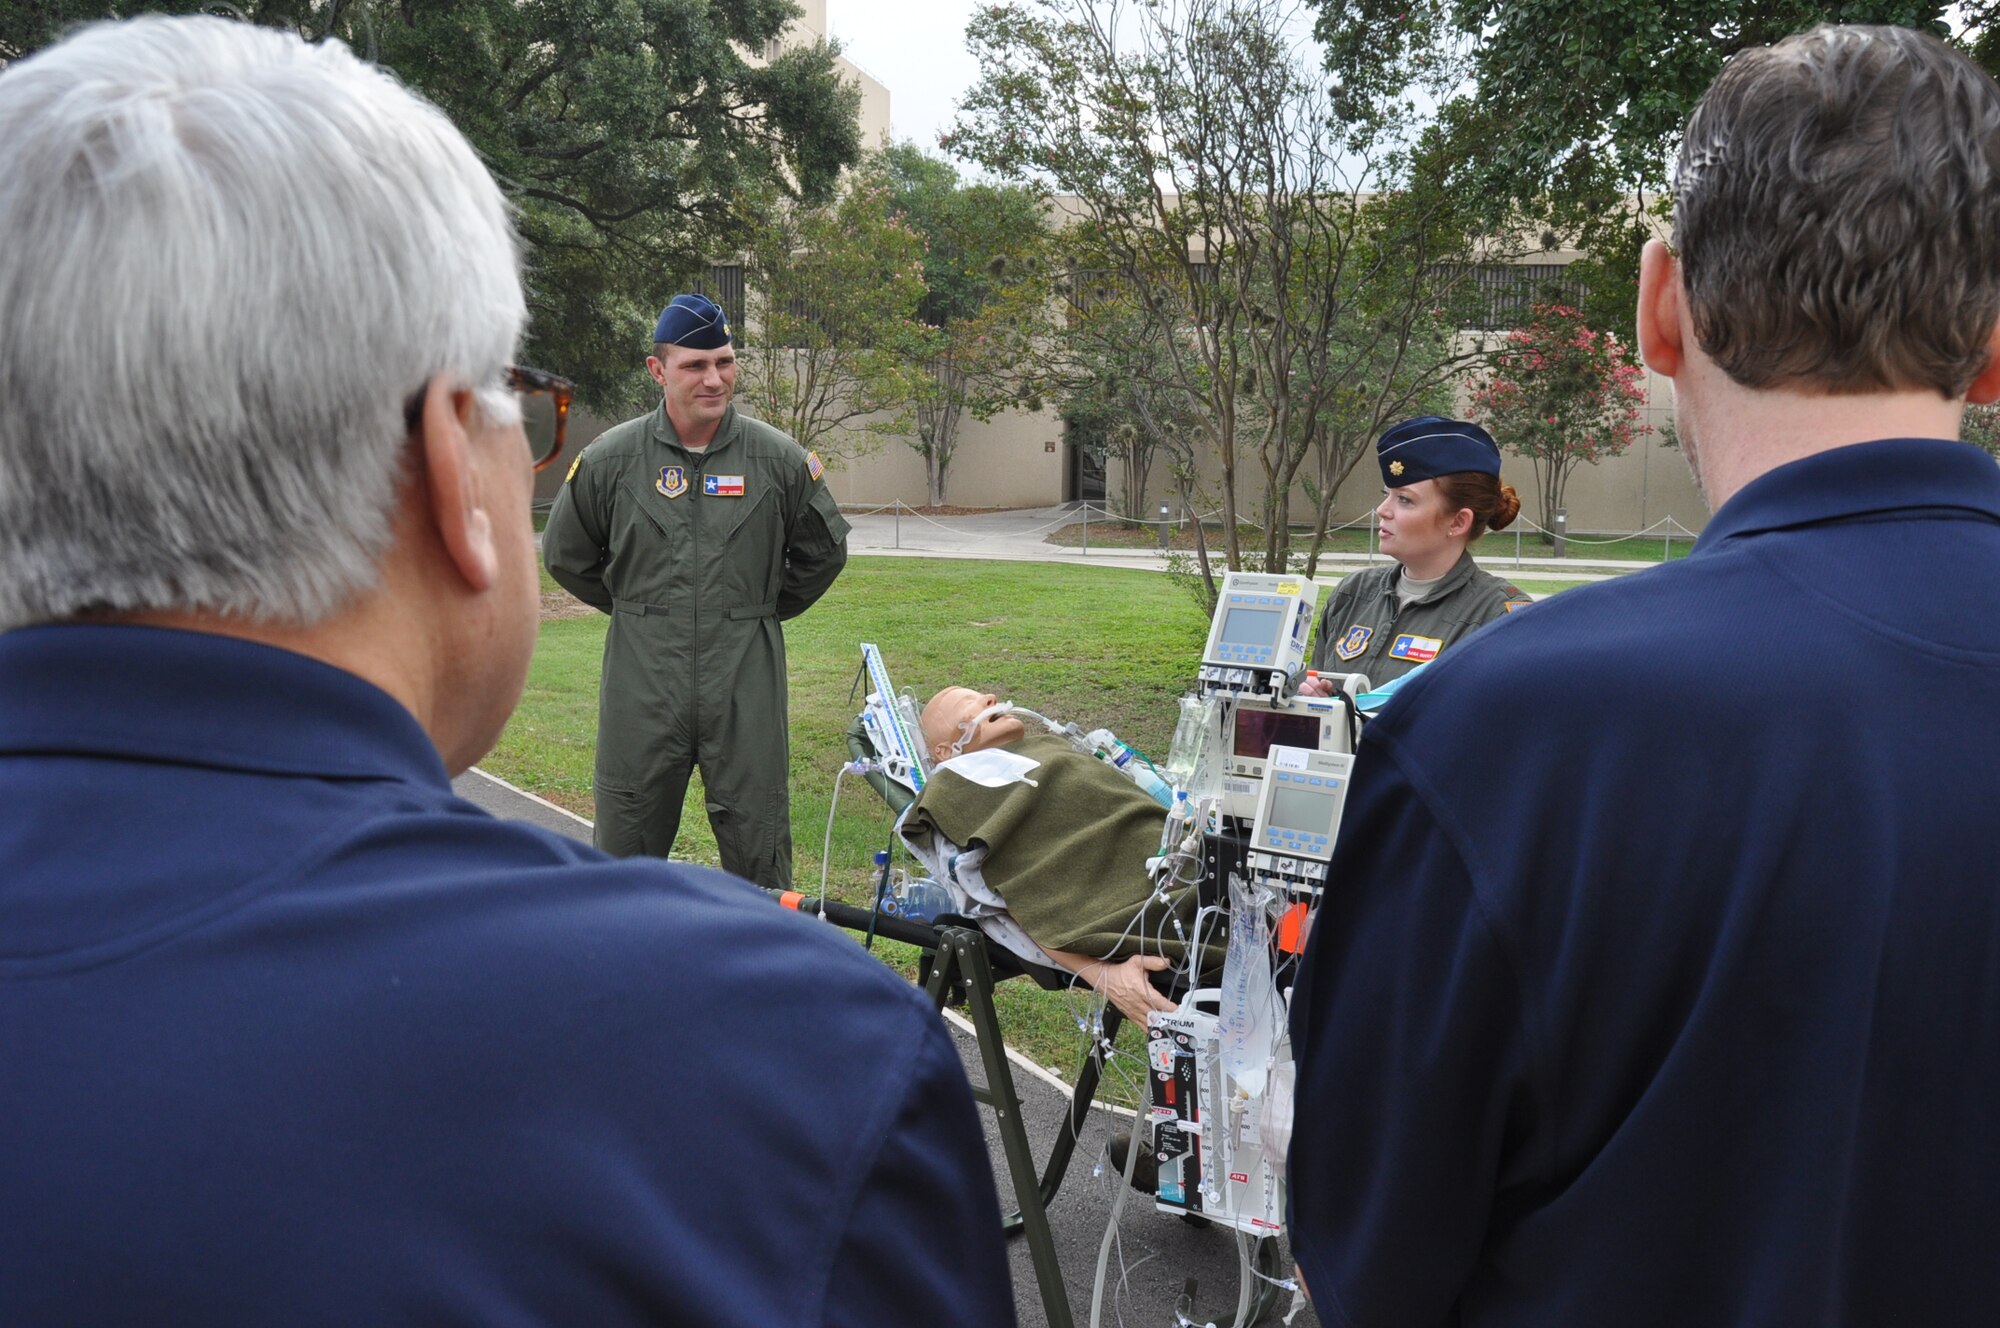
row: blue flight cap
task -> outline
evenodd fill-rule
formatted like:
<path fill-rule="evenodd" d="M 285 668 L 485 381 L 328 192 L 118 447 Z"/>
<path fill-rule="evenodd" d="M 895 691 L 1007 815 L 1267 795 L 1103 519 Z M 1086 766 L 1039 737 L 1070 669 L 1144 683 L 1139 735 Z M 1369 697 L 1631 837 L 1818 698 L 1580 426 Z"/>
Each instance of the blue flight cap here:
<path fill-rule="evenodd" d="M 1376 443 L 1385 487 L 1399 487 L 1439 476 L 1463 472 L 1480 472 L 1498 476 L 1500 472 L 1500 452 L 1493 438 L 1477 424 L 1428 415 L 1405 421 L 1385 430 Z"/>
<path fill-rule="evenodd" d="M 655 328 L 654 342 L 702 350 L 720 349 L 731 344 L 731 332 L 724 309 L 707 297 L 699 294 L 681 294 L 674 297 L 662 311 Z"/>

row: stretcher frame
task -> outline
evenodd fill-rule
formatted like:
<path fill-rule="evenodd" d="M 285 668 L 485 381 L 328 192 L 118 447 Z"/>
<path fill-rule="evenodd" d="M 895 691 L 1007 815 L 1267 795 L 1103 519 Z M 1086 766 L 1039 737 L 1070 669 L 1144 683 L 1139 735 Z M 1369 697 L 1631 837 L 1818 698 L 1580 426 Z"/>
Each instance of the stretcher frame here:
<path fill-rule="evenodd" d="M 971 1084 L 975 1100 L 994 1109 L 1017 1207 L 1001 1219 L 1004 1232 L 1025 1236 L 1049 1328 L 1073 1328 L 1073 1320 L 1047 1214 L 1065 1176 L 1104 1070 L 1106 1052 L 1124 1019 L 1122 1013 L 1107 1003 L 1102 1016 L 1102 1035 L 1086 1053 L 1062 1123 L 1047 1160 L 1038 1174 L 993 997 L 997 982 L 1026 976 L 1046 990 L 1065 990 L 1073 980 L 1068 972 L 1026 962 L 1003 948 L 994 948 L 974 924 L 948 915 L 934 925 L 893 918 L 797 891 L 773 891 L 783 904 L 841 926 L 913 945 L 921 951 L 918 980 L 938 1010 L 962 1004 L 973 1027 L 985 1081 Z"/>
<path fill-rule="evenodd" d="M 975 1100 L 993 1109 L 1018 1206 L 1001 1220 L 1004 1233 L 1025 1235 L 1049 1328 L 1075 1328 L 1047 1214 L 1065 1176 L 1124 1014 L 1107 1000 L 1102 1006 L 1098 1033 L 1080 1065 L 1068 1107 L 1046 1163 L 1038 1175 L 993 996 L 997 982 L 1026 976 L 1044 990 L 1061 991 L 1074 987 L 1076 976 L 1064 970 L 1031 962 L 992 942 L 974 921 L 948 914 L 932 924 L 894 917 L 796 891 L 771 891 L 784 905 L 872 937 L 878 935 L 915 946 L 920 952 L 918 981 L 940 1012 L 952 1005 L 964 1006 L 980 1052 L 985 1082 L 971 1084 Z M 910 792 L 875 773 L 866 780 L 893 812 L 900 813 L 913 799 Z M 1266 1284 L 1252 1296 L 1249 1308 L 1230 1321 L 1229 1328 L 1256 1323 L 1275 1301 L 1274 1288 Z M 851 756 L 867 760 L 877 754 L 859 715 L 845 732 Z M 1255 1246 L 1260 1273 L 1264 1254 L 1275 1254 L 1276 1244 L 1265 1238 Z M 1143 1121 L 1135 1116 L 1132 1139 L 1136 1148 Z M 856 687 L 869 677 L 866 654 Z"/>

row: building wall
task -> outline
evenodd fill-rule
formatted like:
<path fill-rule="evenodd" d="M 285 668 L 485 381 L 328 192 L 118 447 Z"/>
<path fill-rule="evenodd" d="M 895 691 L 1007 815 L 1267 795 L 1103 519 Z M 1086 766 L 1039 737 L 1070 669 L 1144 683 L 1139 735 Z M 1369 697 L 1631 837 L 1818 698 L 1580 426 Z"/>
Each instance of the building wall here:
<path fill-rule="evenodd" d="M 1035 507 L 1061 502 L 1065 453 L 1060 419 L 1051 411 L 1035 413 L 1014 412 L 986 424 L 968 417 L 962 426 L 959 446 L 949 474 L 948 502 L 970 507 Z M 901 500 L 906 506 L 921 507 L 927 499 L 923 458 L 900 439 L 889 439 L 872 454 L 826 471 L 828 486 L 842 506 L 868 509 Z M 537 476 L 533 499 L 538 506 L 552 502 L 579 450 L 620 420 L 579 410 L 571 416 L 565 455 Z"/>
<path fill-rule="evenodd" d="M 1671 418 L 1671 383 L 1647 372 L 1648 403 L 1641 415 L 1647 430 L 1626 454 L 1575 471 L 1566 490 L 1568 529 L 1574 533 L 1639 531 L 1671 517 L 1681 531 L 1700 532 L 1709 514 L 1680 452 L 1664 445 L 1655 429 Z M 1061 419 L 1052 409 L 1009 412 L 984 423 L 967 417 L 948 483 L 947 502 L 955 506 L 1009 508 L 1050 506 L 1062 502 L 1068 454 Z M 828 470 L 827 483 L 842 505 L 869 509 L 896 502 L 918 508 L 928 501 L 922 456 L 900 439 L 888 439 L 870 454 Z M 1380 474 L 1371 457 L 1362 458 L 1336 496 L 1335 524 L 1364 520 L 1380 498 Z M 617 421 L 580 411 L 570 419 L 570 450 L 562 461 L 537 477 L 536 501 L 551 502 L 575 451 Z M 1548 529 L 1554 523 L 1541 509 L 1533 470 L 1526 459 L 1503 453 L 1502 478 L 1519 491 L 1525 517 Z M 1239 470 L 1239 502 L 1246 515 L 1254 515 L 1264 492 L 1252 458 Z M 1162 499 L 1173 497 L 1162 465 L 1154 464 L 1142 510 L 1153 513 Z M 1110 503 L 1122 508 L 1119 466 L 1107 466 Z M 1219 487 L 1219 472 L 1211 461 L 1205 468 L 1203 484 L 1213 503 Z M 1312 509 L 1302 488 L 1294 493 L 1294 520 L 1307 520 Z"/>
<path fill-rule="evenodd" d="M 1064 450 L 1061 419 L 1052 411 L 1013 411 L 983 423 L 968 416 L 962 424 L 959 442 L 948 474 L 947 503 L 969 507 L 1030 507 L 1051 505 L 1062 501 Z M 866 508 L 888 505 L 899 500 L 907 506 L 922 506 L 928 501 L 923 456 L 901 440 L 891 439 L 870 455 L 848 461 L 841 469 L 828 469 L 827 482 L 841 504 Z"/>
<path fill-rule="evenodd" d="M 844 57 L 839 57 L 838 66 L 845 78 L 859 87 L 861 92 L 859 123 L 863 146 L 869 148 L 884 147 L 890 144 L 890 92 L 879 80 Z M 796 0 L 802 12 L 778 43 L 781 49 L 826 40 L 828 32 L 826 0 Z"/>

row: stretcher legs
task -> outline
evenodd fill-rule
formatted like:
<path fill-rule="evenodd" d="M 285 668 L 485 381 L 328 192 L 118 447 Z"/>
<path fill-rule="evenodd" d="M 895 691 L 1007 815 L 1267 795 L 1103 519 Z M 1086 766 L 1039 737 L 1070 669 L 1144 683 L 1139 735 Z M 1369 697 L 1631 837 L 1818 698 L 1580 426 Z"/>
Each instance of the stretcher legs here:
<path fill-rule="evenodd" d="M 973 1086 L 975 1099 L 994 1108 L 1018 1207 L 1005 1221 L 1008 1231 L 1020 1230 L 1026 1238 L 1050 1328 L 1073 1328 L 1073 1321 L 1047 1215 L 1047 1205 L 1058 1187 L 1074 1146 L 1078 1111 L 1087 1110 L 1088 1099 L 1081 1081 L 1072 1102 L 1069 1128 L 1061 1132 L 1044 1176 L 1037 1175 L 992 996 L 995 981 L 982 934 L 960 927 L 940 927 L 938 946 L 923 975 L 926 991 L 940 1008 L 961 991 L 981 1054 L 985 1083 Z M 1094 1093 L 1096 1074 L 1092 1073 L 1089 1088 Z"/>

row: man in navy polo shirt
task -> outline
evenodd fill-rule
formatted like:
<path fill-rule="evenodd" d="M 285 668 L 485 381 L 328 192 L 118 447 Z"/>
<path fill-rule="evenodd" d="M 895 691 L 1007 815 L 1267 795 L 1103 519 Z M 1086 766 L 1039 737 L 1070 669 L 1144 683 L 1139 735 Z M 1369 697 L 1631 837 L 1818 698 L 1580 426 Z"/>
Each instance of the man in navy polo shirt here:
<path fill-rule="evenodd" d="M 341 47 L 211 17 L 95 26 L 0 72 L 0 818 L 0 1320 L 10 1324 L 1007 1324 L 1014 1318 L 987 1157 L 955 1051 L 922 997 L 857 948 L 721 873 L 606 855 L 458 802 L 447 781 L 490 747 L 521 690 L 537 624 L 530 457 L 505 369 L 526 318 L 515 243 L 502 194 L 446 118 Z"/>
<path fill-rule="evenodd" d="M 1292 1005 L 1299 1097 L 1290 1162 L 1292 1236 L 1304 1277 L 1326 1322 L 1362 1325 L 1989 1325 L 2000 1312 L 2000 837 L 1992 810 L 2000 763 L 2000 470 L 1956 437 L 1964 404 L 2000 397 L 2000 92 L 1981 70 L 1931 37 L 1900 28 L 1822 28 L 1731 60 L 1690 120 L 1678 165 L 1673 245 L 1646 246 L 1638 312 L 1641 353 L 1674 383 L 1680 437 L 1715 516 L 1686 561 L 1565 595 L 1499 622 L 1416 678 L 1366 731 L 1331 876 Z"/>

